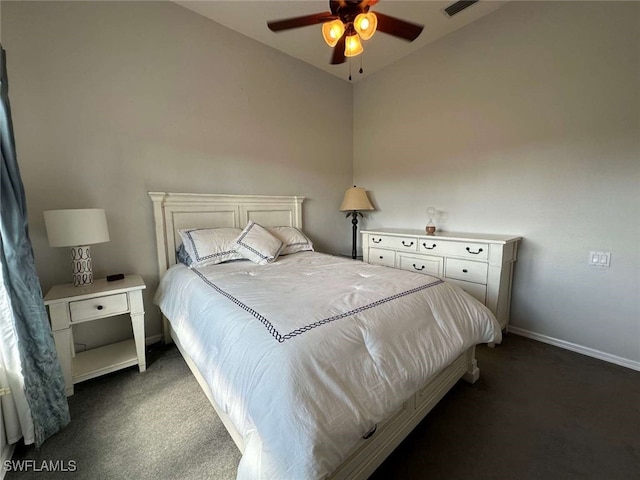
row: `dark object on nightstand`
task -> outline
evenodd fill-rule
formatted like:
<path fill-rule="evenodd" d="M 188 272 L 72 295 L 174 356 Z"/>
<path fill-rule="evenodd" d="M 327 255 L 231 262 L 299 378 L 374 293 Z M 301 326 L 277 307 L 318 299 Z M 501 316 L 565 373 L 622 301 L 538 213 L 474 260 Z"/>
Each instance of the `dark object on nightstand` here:
<path fill-rule="evenodd" d="M 106 280 L 109 282 L 119 280 L 121 280 L 125 278 L 125 275 L 121 273 L 117 274 L 107 275 Z"/>

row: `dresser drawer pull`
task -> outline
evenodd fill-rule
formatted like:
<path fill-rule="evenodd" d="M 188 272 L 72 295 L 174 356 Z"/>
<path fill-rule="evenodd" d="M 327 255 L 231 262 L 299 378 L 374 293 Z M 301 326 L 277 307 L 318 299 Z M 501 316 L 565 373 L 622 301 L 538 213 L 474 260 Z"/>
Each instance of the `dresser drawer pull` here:
<path fill-rule="evenodd" d="M 95 308 L 97 308 L 97 310 L 103 310 L 104 307 L 101 305 L 99 305 Z"/>
<path fill-rule="evenodd" d="M 423 265 L 419 268 L 417 267 L 415 263 L 414 262 L 413 267 L 414 269 L 420 271 L 424 270 L 425 268 L 425 266 Z"/>
<path fill-rule="evenodd" d="M 428 250 L 436 248 L 436 244 L 434 244 L 430 247 L 428 247 L 426 243 L 424 243 L 422 244 L 425 249 L 430 249 Z"/>
<path fill-rule="evenodd" d="M 407 245 L 403 239 L 402 241 L 402 245 L 406 247 L 410 247 L 413 246 L 414 242 L 412 241 L 408 244 Z"/>
<path fill-rule="evenodd" d="M 475 252 L 470 250 L 470 247 L 466 247 L 466 251 L 467 249 L 468 253 L 473 254 L 478 254 L 484 251 L 483 250 L 482 248 L 477 249 L 479 250 Z"/>
<path fill-rule="evenodd" d="M 378 257 L 381 259 L 385 258 L 381 255 L 381 256 Z"/>
<path fill-rule="evenodd" d="M 371 438 L 375 433 L 377 429 L 377 424 L 375 424 L 372 430 L 365 434 L 362 438 L 366 440 L 367 439 Z"/>
<path fill-rule="evenodd" d="M 466 269 L 462 269 L 463 274 L 464 273 L 468 273 L 468 270 Z"/>
<path fill-rule="evenodd" d="M 375 238 L 372 238 L 372 242 L 377 244 L 380 243 L 381 243 L 382 239 L 382 238 L 376 240 Z"/>

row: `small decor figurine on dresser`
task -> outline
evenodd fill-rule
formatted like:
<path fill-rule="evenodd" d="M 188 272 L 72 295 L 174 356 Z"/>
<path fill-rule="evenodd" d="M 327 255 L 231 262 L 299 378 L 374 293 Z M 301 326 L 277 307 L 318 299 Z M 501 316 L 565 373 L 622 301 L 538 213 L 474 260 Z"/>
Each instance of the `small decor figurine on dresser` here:
<path fill-rule="evenodd" d="M 427 234 L 429 235 L 433 235 L 434 234 L 436 230 L 436 226 L 434 222 L 434 219 L 437 213 L 436 209 L 433 207 L 428 207 L 426 211 L 429 220 L 427 224 L 425 229 Z"/>

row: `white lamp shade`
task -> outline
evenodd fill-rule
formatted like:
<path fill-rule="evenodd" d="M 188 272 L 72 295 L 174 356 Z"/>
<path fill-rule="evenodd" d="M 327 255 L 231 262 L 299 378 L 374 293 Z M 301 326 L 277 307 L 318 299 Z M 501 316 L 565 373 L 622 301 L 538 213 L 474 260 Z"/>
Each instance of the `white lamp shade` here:
<path fill-rule="evenodd" d="M 364 188 L 355 186 L 348 189 L 345 194 L 340 210 L 341 211 L 363 211 L 374 210 L 374 208 L 371 204 Z"/>
<path fill-rule="evenodd" d="M 56 210 L 44 211 L 45 224 L 49 242 L 51 247 L 79 246 L 105 242 L 110 240 L 107 225 L 105 210 L 101 209 L 68 209 L 66 210 Z"/>

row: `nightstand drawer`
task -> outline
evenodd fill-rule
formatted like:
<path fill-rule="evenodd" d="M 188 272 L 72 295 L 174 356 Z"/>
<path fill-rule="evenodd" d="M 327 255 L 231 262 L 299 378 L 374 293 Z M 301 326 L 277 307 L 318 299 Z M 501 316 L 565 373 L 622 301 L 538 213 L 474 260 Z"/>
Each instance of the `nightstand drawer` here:
<path fill-rule="evenodd" d="M 69 305 L 71 318 L 71 322 L 75 323 L 105 317 L 126 313 L 129 311 L 129 307 L 126 293 L 70 302 Z"/>
<path fill-rule="evenodd" d="M 373 264 L 386 266 L 390 267 L 394 267 L 395 261 L 395 252 L 391 250 L 387 250 L 375 248 L 370 248 L 369 253 L 369 263 Z"/>
<path fill-rule="evenodd" d="M 441 277 L 443 270 L 443 259 L 442 257 L 422 255 L 407 255 L 400 253 L 399 256 L 399 269 Z"/>
<path fill-rule="evenodd" d="M 369 244 L 371 247 L 388 248 L 400 251 L 411 251 L 416 252 L 418 249 L 418 239 L 414 237 L 403 237 L 379 235 L 373 235 L 369 237 Z"/>
<path fill-rule="evenodd" d="M 445 274 L 446 278 L 450 278 L 472 282 L 486 284 L 487 282 L 488 265 L 486 263 L 447 258 L 445 264 Z"/>

